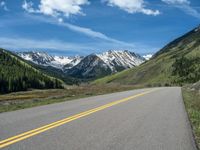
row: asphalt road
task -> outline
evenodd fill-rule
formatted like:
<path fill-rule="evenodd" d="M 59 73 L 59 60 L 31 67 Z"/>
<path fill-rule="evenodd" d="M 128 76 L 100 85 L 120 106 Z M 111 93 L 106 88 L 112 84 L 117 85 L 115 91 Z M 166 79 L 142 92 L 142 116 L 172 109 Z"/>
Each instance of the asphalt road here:
<path fill-rule="evenodd" d="M 196 150 L 196 148 L 191 129 L 184 106 L 182 98 L 181 89 L 177 87 L 167 88 L 145 89 L 122 92 L 86 98 L 38 107 L 0 114 L 0 146 L 2 149 L 15 150 Z"/>

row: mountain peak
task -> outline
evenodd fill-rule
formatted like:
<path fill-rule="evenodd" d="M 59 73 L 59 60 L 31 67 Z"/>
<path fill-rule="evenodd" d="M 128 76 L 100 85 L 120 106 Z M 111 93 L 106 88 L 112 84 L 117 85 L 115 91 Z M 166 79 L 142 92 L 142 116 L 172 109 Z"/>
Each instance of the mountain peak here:
<path fill-rule="evenodd" d="M 137 55 L 134 53 L 127 50 L 110 50 L 101 54 L 97 54 L 97 56 L 103 60 L 111 69 L 111 70 L 116 71 L 117 69 L 116 70 L 115 66 L 119 66 L 121 69 L 121 67 L 126 69 L 128 68 L 132 68 L 132 67 L 140 65 L 143 61 L 141 57 L 142 56 Z"/>

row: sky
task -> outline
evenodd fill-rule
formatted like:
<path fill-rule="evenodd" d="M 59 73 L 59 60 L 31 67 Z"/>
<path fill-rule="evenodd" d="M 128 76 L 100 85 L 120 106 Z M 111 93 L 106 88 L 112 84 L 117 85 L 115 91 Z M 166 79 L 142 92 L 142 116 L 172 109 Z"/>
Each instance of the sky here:
<path fill-rule="evenodd" d="M 200 24 L 200 0 L 0 0 L 0 47 L 10 50 L 17 51 L 28 51 L 32 50 L 37 51 L 45 51 L 55 55 L 86 55 L 92 53 L 100 53 L 109 50 L 129 50 L 141 54 L 154 53 L 171 41 L 196 27 Z"/>

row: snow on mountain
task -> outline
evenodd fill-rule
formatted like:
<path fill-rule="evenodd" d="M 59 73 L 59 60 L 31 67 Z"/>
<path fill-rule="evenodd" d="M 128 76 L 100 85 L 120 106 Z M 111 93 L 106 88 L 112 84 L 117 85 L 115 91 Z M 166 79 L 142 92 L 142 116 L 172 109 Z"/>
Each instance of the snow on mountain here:
<path fill-rule="evenodd" d="M 114 72 L 117 71 L 116 66 L 119 67 L 123 67 L 124 69 L 131 68 L 135 66 L 137 66 L 144 62 L 144 59 L 140 56 L 134 53 L 127 50 L 110 50 L 101 54 L 97 54 L 97 56 L 105 62 Z"/>
<path fill-rule="evenodd" d="M 47 66 L 51 66 L 57 68 L 62 69 L 65 65 L 70 64 L 71 68 L 72 67 L 78 63 L 79 63 L 82 58 L 78 56 L 74 57 L 60 56 L 54 56 L 50 55 L 45 52 L 41 52 L 31 51 L 29 52 L 21 52 L 17 53 L 18 55 L 24 59 L 32 62 L 39 65 Z"/>
<path fill-rule="evenodd" d="M 150 60 L 148 59 L 152 58 L 153 54 L 147 54 L 143 56 L 142 57 L 146 60 Z"/>
<path fill-rule="evenodd" d="M 73 67 L 69 69 L 65 69 L 65 72 L 70 75 L 74 77 L 91 79 L 92 78 L 97 78 L 105 76 L 116 72 L 121 71 L 125 69 L 131 68 L 139 65 L 145 61 L 143 57 L 132 52 L 125 50 L 117 51 L 119 50 L 112 50 L 99 54 L 92 54 L 85 57 L 79 63 Z"/>
<path fill-rule="evenodd" d="M 61 69 L 67 74 L 68 74 L 74 77 L 83 78 L 91 78 L 102 77 L 109 74 L 124 70 L 125 69 L 131 68 L 139 65 L 145 61 L 145 59 L 139 55 L 134 53 L 127 50 L 109 50 L 109 51 L 99 54 L 92 54 L 84 57 L 78 56 L 73 57 L 61 56 L 54 56 L 50 55 L 45 52 L 37 52 L 33 51 L 29 52 L 23 52 L 17 53 L 18 55 L 26 60 L 30 61 L 39 65 L 46 66 L 50 66 Z"/>
<path fill-rule="evenodd" d="M 66 73 L 74 77 L 85 79 L 89 79 L 102 77 L 112 73 L 112 72 L 108 65 L 95 54 L 92 54 L 85 57 L 75 66 L 70 69 L 66 69 L 65 72 Z"/>

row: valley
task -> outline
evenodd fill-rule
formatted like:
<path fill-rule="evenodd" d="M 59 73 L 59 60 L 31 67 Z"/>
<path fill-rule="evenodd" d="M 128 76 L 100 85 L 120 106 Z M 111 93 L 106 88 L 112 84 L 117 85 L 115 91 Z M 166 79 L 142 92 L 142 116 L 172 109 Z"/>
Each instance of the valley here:
<path fill-rule="evenodd" d="M 19 0 L 15 1 L 7 0 L 0 0 L 0 149 L 9 150 L 162 150 L 200 150 L 200 5 L 199 0 L 77 0 Z"/>

